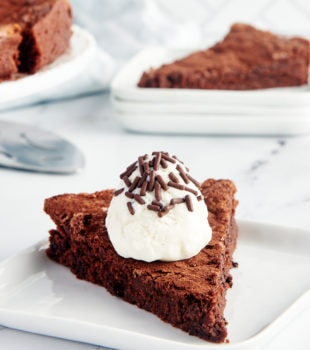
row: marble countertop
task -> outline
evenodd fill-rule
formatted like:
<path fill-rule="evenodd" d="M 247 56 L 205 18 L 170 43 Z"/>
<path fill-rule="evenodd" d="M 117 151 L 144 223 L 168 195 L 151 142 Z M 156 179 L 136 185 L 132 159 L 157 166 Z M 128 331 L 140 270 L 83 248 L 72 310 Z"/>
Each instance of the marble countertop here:
<path fill-rule="evenodd" d="M 72 192 L 91 192 L 114 186 L 119 172 L 139 155 L 155 150 L 164 150 L 177 155 L 187 164 L 197 179 L 216 178 L 227 178 L 235 181 L 239 203 L 236 218 L 304 229 L 310 231 L 310 135 L 291 137 L 218 136 L 150 135 L 125 132 L 116 121 L 107 88 L 108 82 L 119 63 L 113 58 L 118 57 L 124 62 L 153 38 L 152 44 L 168 44 L 172 42 L 181 46 L 199 45 L 207 32 L 221 34 L 232 21 L 245 19 L 267 26 L 273 22 L 276 29 L 287 28 L 287 18 L 294 22 L 290 31 L 303 31 L 309 22 L 309 3 L 305 0 L 286 1 L 284 6 L 269 0 L 265 0 L 248 8 L 241 17 L 239 10 L 243 0 L 234 0 L 235 8 L 230 1 L 215 2 L 210 0 L 192 2 L 190 7 L 184 5 L 172 13 L 174 1 L 155 0 L 147 2 L 132 0 L 130 9 L 127 1 L 118 1 L 115 6 L 110 3 L 107 12 L 102 16 L 93 12 L 92 22 L 87 22 L 87 15 L 95 1 L 83 2 L 79 0 L 71 0 L 77 10 L 79 4 L 81 11 L 76 13 L 77 22 L 94 33 L 100 47 L 105 49 L 101 64 L 105 65 L 106 79 L 87 80 L 90 90 L 73 92 L 70 88 L 65 91 L 57 91 L 52 100 L 33 104 L 8 110 L 0 110 L 0 119 L 32 124 L 56 133 L 77 145 L 85 155 L 86 165 L 82 171 L 73 175 L 55 175 L 17 171 L 0 167 L 0 261 L 47 237 L 52 222 L 42 210 L 44 199 L 57 194 Z M 73 342 L 9 329 L 0 325 L 0 349 L 67 349 L 95 350 L 103 347 Z M 294 348 L 304 350 L 309 348 L 310 334 L 306 326 L 310 321 L 310 309 L 288 326 L 264 350 L 282 350 Z M 281 10 L 290 16 L 273 16 Z M 194 23 L 201 24 L 201 32 Z M 145 31 L 140 31 L 141 25 L 145 25 Z M 71 97 L 77 93 L 80 97 Z M 186 22 L 187 16 L 192 19 Z M 108 35 L 100 35 L 101 31 Z"/>

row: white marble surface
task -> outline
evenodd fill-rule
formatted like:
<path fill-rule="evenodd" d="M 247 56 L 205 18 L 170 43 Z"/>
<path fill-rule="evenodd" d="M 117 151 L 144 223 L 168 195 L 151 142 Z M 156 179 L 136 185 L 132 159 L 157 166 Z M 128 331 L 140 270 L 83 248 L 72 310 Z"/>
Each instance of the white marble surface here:
<path fill-rule="evenodd" d="M 231 137 L 147 135 L 126 133 L 115 121 L 108 92 L 95 95 L 47 103 L 10 110 L 3 110 L 0 114 L 1 119 L 34 124 L 62 135 L 76 144 L 86 155 L 86 167 L 82 172 L 70 176 L 29 173 L 0 168 L 0 261 L 46 237 L 51 225 L 49 218 L 42 211 L 43 202 L 46 197 L 65 192 L 90 192 L 113 186 L 121 169 L 140 154 L 154 150 L 165 150 L 178 155 L 187 163 L 195 177 L 201 180 L 208 177 L 233 179 L 238 189 L 238 198 L 240 202 L 237 213 L 238 218 L 302 228 L 309 230 L 310 224 L 310 136 L 294 137 Z M 110 46 L 112 38 L 107 39 L 98 32 L 99 14 L 88 28 L 97 36 L 100 47 L 106 49 L 107 55 L 118 61 L 124 61 L 143 46 L 145 35 L 153 38 L 154 43 L 164 43 L 175 40 L 183 45 L 193 43 L 187 33 L 198 34 L 193 45 L 200 44 L 206 30 L 220 32 L 229 21 L 246 17 L 232 9 L 229 1 L 194 1 L 193 6 L 187 9 L 185 5 L 173 14 L 176 26 L 169 28 L 170 37 L 160 35 L 160 30 L 169 24 L 168 17 L 173 1 L 155 1 L 142 8 L 142 1 L 130 1 L 135 6 L 121 12 L 119 6 L 125 6 L 123 1 L 115 2 L 115 7 L 110 6 L 110 16 L 106 15 L 102 27 L 120 41 L 119 45 Z M 284 24 L 283 19 L 274 15 L 281 3 L 285 13 L 290 12 L 291 30 L 307 31 L 310 9 L 307 0 L 273 2 L 263 1 L 247 16 L 254 22 L 281 29 Z M 43 349 L 102 349 L 100 347 L 25 333 L 0 326 L 0 349 Z M 310 320 L 309 310 L 287 328 L 265 349 L 309 349 L 310 335 L 306 326 Z M 146 19 L 153 18 L 153 27 L 144 32 L 133 26 L 132 16 L 127 15 L 134 9 L 143 12 Z M 79 24 L 88 23 L 85 18 L 91 2 L 84 2 L 85 11 L 77 12 Z M 202 25 L 198 31 L 196 23 L 211 23 L 210 29 Z M 194 21 L 184 20 L 189 10 Z M 78 10 L 78 0 L 72 1 Z M 207 13 L 202 17 L 201 6 Z M 63 95 L 70 95 L 69 88 Z M 113 23 L 111 13 L 115 15 Z M 212 17 L 213 21 L 206 21 Z"/>

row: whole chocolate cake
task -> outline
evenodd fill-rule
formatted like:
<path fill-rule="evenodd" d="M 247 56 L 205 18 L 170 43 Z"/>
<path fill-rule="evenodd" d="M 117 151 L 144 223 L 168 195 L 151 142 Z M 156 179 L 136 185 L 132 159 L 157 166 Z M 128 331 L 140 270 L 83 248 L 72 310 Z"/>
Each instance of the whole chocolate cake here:
<path fill-rule="evenodd" d="M 2 0 L 0 4 L 0 25 L 4 28 L 10 27 L 15 29 L 22 38 L 18 40 L 11 33 L 9 44 L 8 41 L 0 40 L 0 61 L 2 61 L 13 52 L 13 60 L 15 63 L 7 67 L 5 74 L 2 74 L 2 79 L 10 79 L 16 71 L 26 73 L 34 73 L 54 60 L 69 49 L 71 33 L 72 17 L 71 6 L 67 0 Z M 0 35 L 4 32 L 0 28 Z"/>
<path fill-rule="evenodd" d="M 188 56 L 171 63 L 165 64 L 158 68 L 153 68 L 143 73 L 138 83 L 138 87 L 151 88 L 173 88 L 206 89 L 243 90 L 304 85 L 308 83 L 308 79 L 310 59 L 310 41 L 297 36 L 290 38 L 274 34 L 270 32 L 257 29 L 252 26 L 244 24 L 234 24 L 224 39 L 206 50 L 192 53 Z"/>
<path fill-rule="evenodd" d="M 163 261 L 157 260 L 150 262 L 129 258 L 125 258 L 118 254 L 110 239 L 111 232 L 107 230 L 107 213 L 111 209 L 111 200 L 123 194 L 127 204 L 128 217 L 134 218 L 148 197 L 143 184 L 147 182 L 147 187 L 152 187 L 153 180 L 151 175 L 150 180 L 131 182 L 129 189 L 106 190 L 90 194 L 69 194 L 59 195 L 45 200 L 44 210 L 55 223 L 56 229 L 50 230 L 50 243 L 46 253 L 51 259 L 68 267 L 78 278 L 92 282 L 104 287 L 113 295 L 153 313 L 166 322 L 191 334 L 211 342 L 224 342 L 227 338 L 226 321 L 224 317 L 225 299 L 226 290 L 233 285 L 230 270 L 234 265 L 232 255 L 236 246 L 238 231 L 234 215 L 237 202 L 234 198 L 236 188 L 230 180 L 206 180 L 200 187 L 204 199 L 200 203 L 205 206 L 209 213 L 206 218 L 212 234 L 211 240 L 195 255 L 189 258 L 175 261 Z M 179 182 L 179 187 L 185 188 L 185 197 L 171 200 L 172 205 L 160 206 L 160 199 L 152 201 L 146 210 L 149 214 L 153 212 L 157 219 L 168 218 L 173 211 L 173 207 L 183 207 L 185 212 L 192 213 L 195 206 L 201 199 L 195 196 L 188 200 L 188 187 Z M 129 167 L 123 178 L 134 171 Z M 154 187 L 161 179 L 156 177 Z M 171 181 L 169 187 L 177 182 Z M 137 196 L 137 190 L 143 194 Z M 150 249 L 145 245 L 144 250 Z M 153 228 L 148 226 L 145 230 Z M 131 231 L 129 235 L 136 233 Z"/>

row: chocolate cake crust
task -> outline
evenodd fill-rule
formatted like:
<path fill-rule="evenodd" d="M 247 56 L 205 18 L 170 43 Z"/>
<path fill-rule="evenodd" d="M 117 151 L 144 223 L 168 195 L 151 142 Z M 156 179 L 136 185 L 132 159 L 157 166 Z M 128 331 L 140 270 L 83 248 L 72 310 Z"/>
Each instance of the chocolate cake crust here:
<path fill-rule="evenodd" d="M 108 207 L 113 194 L 113 189 L 89 194 L 66 194 L 50 198 L 45 201 L 44 209 L 56 224 L 56 229 L 50 231 L 50 243 L 46 253 L 51 259 L 68 267 L 77 277 L 103 286 L 113 295 L 117 296 L 130 303 L 151 312 L 170 324 L 202 339 L 214 342 L 224 342 L 227 336 L 226 321 L 223 314 L 226 302 L 225 298 L 226 290 L 232 286 L 232 278 L 229 271 L 232 266 L 232 255 L 236 246 L 237 234 L 237 227 L 234 217 L 235 208 L 237 203 L 234 197 L 235 187 L 230 180 L 207 180 L 202 185 L 202 190 L 209 213 L 209 222 L 213 233 L 211 242 L 194 257 L 184 260 L 172 262 L 157 261 L 149 263 L 129 258 L 123 258 L 116 253 L 110 241 L 104 224 Z"/>
<path fill-rule="evenodd" d="M 299 37 L 287 37 L 276 35 L 268 31 L 259 30 L 250 25 L 238 23 L 232 26 L 229 32 L 223 40 L 206 50 L 195 52 L 170 64 L 165 64 L 158 68 L 144 72 L 138 83 L 138 87 L 151 88 L 172 88 L 205 89 L 243 90 L 304 85 L 308 83 L 308 79 L 310 59 L 310 41 Z"/>

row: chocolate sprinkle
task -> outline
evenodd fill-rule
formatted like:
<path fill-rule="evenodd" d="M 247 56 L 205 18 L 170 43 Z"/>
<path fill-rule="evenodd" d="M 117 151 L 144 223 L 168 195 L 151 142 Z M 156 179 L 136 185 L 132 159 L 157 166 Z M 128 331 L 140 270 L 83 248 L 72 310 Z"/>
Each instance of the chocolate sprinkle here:
<path fill-rule="evenodd" d="M 194 211 L 193 206 L 193 205 L 190 195 L 186 195 L 185 198 L 185 202 L 188 210 L 192 212 Z"/>
<path fill-rule="evenodd" d="M 142 186 L 146 181 L 148 174 L 145 172 L 144 172 L 138 183 L 137 187 L 141 188 Z"/>
<path fill-rule="evenodd" d="M 123 180 L 127 187 L 130 187 L 131 186 L 131 182 L 127 176 L 125 176 L 127 175 L 123 176 Z"/>
<path fill-rule="evenodd" d="M 159 152 L 154 153 L 156 154 L 155 156 L 154 165 L 153 167 L 156 172 L 159 168 L 160 163 L 161 159 L 161 153 Z"/>
<path fill-rule="evenodd" d="M 196 196 L 198 195 L 198 191 L 195 190 L 189 187 L 185 186 L 184 185 L 184 190 L 185 190 L 192 193 Z"/>
<path fill-rule="evenodd" d="M 126 191 L 125 194 L 125 196 L 131 199 L 135 198 L 134 197 L 134 194 L 132 192 Z"/>
<path fill-rule="evenodd" d="M 141 175 L 143 175 L 144 171 L 144 167 L 143 165 L 144 161 L 144 157 L 142 156 L 141 155 L 138 159 L 139 169 Z"/>
<path fill-rule="evenodd" d="M 135 162 L 128 166 L 125 172 L 123 172 L 120 176 L 120 177 L 122 180 L 124 176 L 130 177 L 133 172 L 137 169 L 137 163 L 135 160 Z"/>
<path fill-rule="evenodd" d="M 195 185 L 199 188 L 200 188 L 200 183 L 190 175 L 188 173 L 187 175 L 188 179 Z"/>
<path fill-rule="evenodd" d="M 178 183 L 179 181 L 178 177 L 172 172 L 170 172 L 168 176 L 169 176 L 170 180 L 172 180 L 174 182 Z"/>
<path fill-rule="evenodd" d="M 120 194 L 124 191 L 124 188 L 121 188 L 119 189 L 114 192 L 114 196 L 118 196 Z"/>
<path fill-rule="evenodd" d="M 158 212 L 158 215 L 160 218 L 168 214 L 169 210 L 165 210 Z"/>
<path fill-rule="evenodd" d="M 161 200 L 161 186 L 159 182 L 157 180 L 155 183 L 155 199 L 159 201 Z"/>
<path fill-rule="evenodd" d="M 162 151 L 162 158 L 163 158 L 168 161 L 172 163 L 176 163 L 176 160 L 168 155 L 168 153 L 163 153 Z"/>
<path fill-rule="evenodd" d="M 167 190 L 168 188 L 168 187 L 161 175 L 156 175 L 156 177 L 155 177 L 157 181 L 158 181 L 160 185 L 163 189 L 163 190 Z"/>
<path fill-rule="evenodd" d="M 185 183 L 188 184 L 190 182 L 182 166 L 181 167 L 179 163 L 176 167 L 176 168 L 179 172 L 180 175 Z"/>
<path fill-rule="evenodd" d="M 128 190 L 130 192 L 132 192 L 136 189 L 141 178 L 138 176 L 134 179 L 134 180 L 130 186 Z"/>
<path fill-rule="evenodd" d="M 184 182 L 187 184 L 190 182 L 188 178 L 187 179 L 187 175 L 183 172 L 180 172 L 180 175 Z"/>
<path fill-rule="evenodd" d="M 185 198 L 173 198 L 170 200 L 170 204 L 180 204 L 185 202 Z"/>
<path fill-rule="evenodd" d="M 134 198 L 138 203 L 142 205 L 146 203 L 145 202 L 143 198 L 139 195 L 138 194 L 134 194 Z"/>
<path fill-rule="evenodd" d="M 232 261 L 232 266 L 235 268 L 239 266 L 239 263 L 237 262 Z"/>
<path fill-rule="evenodd" d="M 168 166 L 168 164 L 166 160 L 162 157 L 161 156 L 161 160 L 160 163 L 162 167 L 166 169 Z"/>
<path fill-rule="evenodd" d="M 170 204 L 165 207 L 159 212 L 158 211 L 158 216 L 161 217 L 162 217 L 168 214 L 170 210 L 175 206 L 171 204 Z"/>
<path fill-rule="evenodd" d="M 146 195 L 147 187 L 148 183 L 146 181 L 142 184 L 140 192 L 140 196 L 144 196 Z"/>
<path fill-rule="evenodd" d="M 181 184 L 170 181 L 167 183 L 168 186 L 176 188 L 180 190 L 184 190 L 185 186 Z"/>
<path fill-rule="evenodd" d="M 144 174 L 148 175 L 150 171 L 149 168 L 149 164 L 150 163 L 146 162 L 143 164 L 144 170 Z"/>
<path fill-rule="evenodd" d="M 174 205 L 172 204 L 170 204 L 166 206 L 165 209 L 166 210 L 170 211 L 173 207 L 174 209 Z"/>
<path fill-rule="evenodd" d="M 154 187 L 155 179 L 155 172 L 153 169 L 150 174 L 149 184 L 148 189 L 149 192 L 153 191 Z"/>
<path fill-rule="evenodd" d="M 150 210 L 158 212 L 161 210 L 160 206 L 152 204 L 148 204 L 150 205 L 147 205 L 147 208 Z"/>
<path fill-rule="evenodd" d="M 154 200 L 150 203 L 152 204 L 160 207 L 161 209 L 163 206 L 163 205 L 160 201 Z"/>
<path fill-rule="evenodd" d="M 127 202 L 127 207 L 131 215 L 134 215 L 135 213 L 135 211 L 133 207 L 131 202 Z"/>

